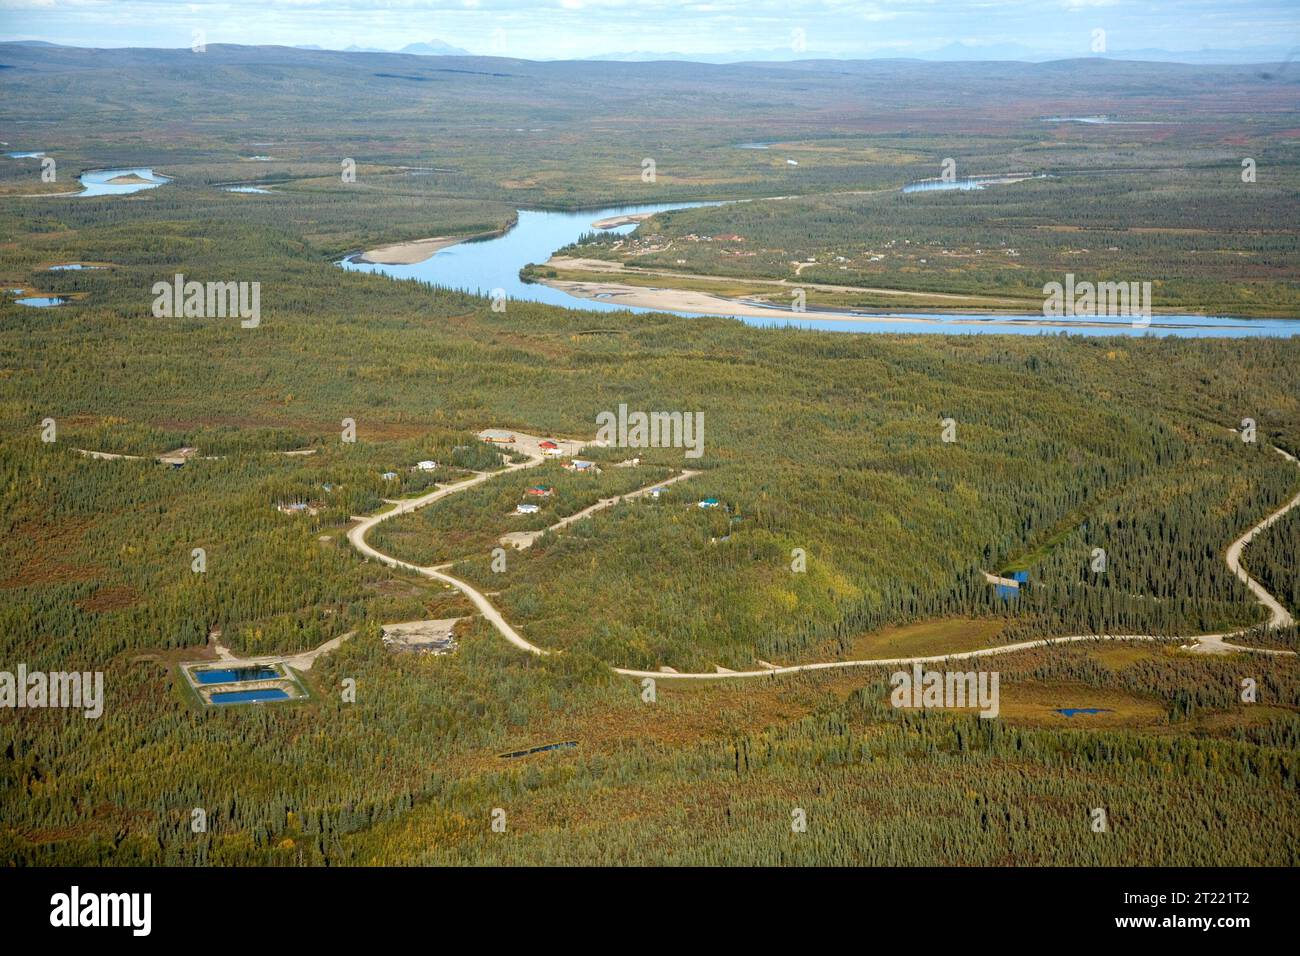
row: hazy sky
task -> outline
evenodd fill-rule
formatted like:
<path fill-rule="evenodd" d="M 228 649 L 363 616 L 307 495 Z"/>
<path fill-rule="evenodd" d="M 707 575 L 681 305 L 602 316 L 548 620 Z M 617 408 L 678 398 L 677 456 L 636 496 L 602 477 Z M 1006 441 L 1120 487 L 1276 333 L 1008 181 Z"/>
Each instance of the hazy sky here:
<path fill-rule="evenodd" d="M 631 51 L 713 54 L 770 50 L 803 57 L 924 54 L 956 42 L 996 50 L 1010 45 L 1049 56 L 1091 55 L 1100 29 L 1109 53 L 1153 47 L 1177 51 L 1294 47 L 1300 34 L 1300 0 L 817 0 L 378 0 L 222 0 L 213 3 L 176 0 L 0 0 L 0 38 L 43 40 L 85 46 L 190 47 L 194 30 L 203 29 L 208 43 L 311 44 L 338 49 L 354 44 L 389 49 L 436 38 L 477 53 L 540 58 L 572 57 Z"/>

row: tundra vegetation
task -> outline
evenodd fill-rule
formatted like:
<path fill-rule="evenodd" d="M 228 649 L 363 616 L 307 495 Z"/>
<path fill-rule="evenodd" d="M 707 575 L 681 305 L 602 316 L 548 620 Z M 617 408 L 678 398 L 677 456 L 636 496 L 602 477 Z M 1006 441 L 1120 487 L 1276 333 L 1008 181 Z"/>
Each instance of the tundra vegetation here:
<path fill-rule="evenodd" d="M 724 228 L 815 255 L 831 235 L 875 243 L 895 220 L 950 246 L 996 237 L 1005 218 L 1024 254 L 1014 269 L 918 271 L 914 287 L 1021 294 L 1072 260 L 1022 236 L 1088 224 L 1131 235 L 1117 278 L 1166 277 L 1179 296 L 1291 308 L 1296 272 L 1294 186 L 1262 182 L 1265 169 L 1286 177 L 1295 86 L 1242 69 L 1103 63 L 1058 66 L 859 64 L 842 69 L 458 62 L 455 72 L 409 58 L 212 47 L 203 55 L 114 50 L 111 70 L 79 51 L 3 47 L 14 142 L 96 167 L 148 161 L 175 181 L 129 197 L 0 200 L 0 279 L 75 299 L 50 311 L 0 305 L 0 669 L 104 671 L 105 714 L 0 708 L 0 860 L 18 864 L 657 863 L 1296 865 L 1299 821 L 1300 667 L 1294 657 L 1188 655 L 1173 642 L 1048 646 L 980 661 L 1001 673 L 1001 716 L 891 708 L 887 667 L 689 685 L 660 678 L 654 698 L 607 666 L 700 670 L 962 650 L 1092 631 L 1176 635 L 1254 627 L 1241 643 L 1297 648 L 1295 628 L 1264 633 L 1265 612 L 1222 561 L 1228 543 L 1300 491 L 1300 470 L 1271 449 L 1300 450 L 1300 340 L 857 335 L 751 328 L 730 319 L 591 313 L 488 298 L 337 269 L 338 256 L 385 241 L 488 231 L 507 225 L 517 205 L 807 195 L 784 220 L 762 202 L 671 214 L 660 231 Z M 475 435 L 486 427 L 590 438 L 598 413 L 619 406 L 704 412 L 710 428 L 701 459 L 674 449 L 591 449 L 599 476 L 572 475 L 552 463 L 505 474 L 375 529 L 373 544 L 416 565 L 448 561 L 548 656 L 519 653 L 444 584 L 362 560 L 344 539 L 351 517 L 502 463 Z M 1218 190 L 1213 163 L 1153 184 L 1163 207 L 1127 173 L 1025 182 L 971 194 L 894 195 L 901 182 L 935 173 L 959 118 L 987 159 L 1021 148 L 1088 168 L 1174 160 L 1200 140 L 1229 174 L 1234 154 L 1258 147 L 1261 195 L 1200 216 L 1205 243 L 1250 255 L 1209 255 L 1183 232 L 1135 233 L 1138 223 Z M 212 656 L 214 639 L 243 655 L 295 653 L 353 634 L 303 675 L 312 698 L 278 706 L 199 708 L 177 675 L 176 662 Z M 152 316 L 152 284 L 178 273 L 199 281 L 260 281 L 262 322 Z M 1246 548 L 1244 565 L 1295 614 L 1299 532 L 1294 511 Z M 1092 92 L 1089 109 L 1170 120 L 1159 136 L 1134 126 L 1103 150 L 1038 117 L 1076 112 L 1080 83 Z M 701 472 L 660 496 L 619 503 L 492 564 L 495 542 L 688 468 Z M 392 655 L 379 640 L 382 623 L 463 616 L 454 655 Z M 721 124 L 710 101 L 672 97 L 673 84 L 735 98 L 737 111 Z M 797 168 L 734 142 L 805 142 Z M 981 572 L 1029 571 L 1018 599 L 1000 599 Z M 507 516 L 535 483 L 555 487 L 538 516 Z M 213 184 L 252 178 L 277 182 L 273 195 L 224 194 Z M 629 114 L 643 117 L 642 143 L 597 128 Z M 499 754 L 570 739 L 579 746 L 506 761 Z M 977 92 L 958 105 L 923 97 L 965 85 Z M 153 459 L 183 446 L 197 449 L 179 469 Z M 640 181 L 641 156 L 658 154 L 659 182 Z M 1248 416 L 1259 424 L 1253 444 L 1228 430 Z M 104 263 L 100 271 L 45 272 L 67 261 Z M 339 181 L 343 156 L 357 158 L 357 183 Z M 1056 709 L 1083 706 L 1108 712 L 1067 719 Z M 1107 809 L 1109 832 L 1091 830 L 1094 807 Z M 492 809 L 506 810 L 506 834 L 490 831 Z M 53 101 L 43 83 L 76 76 Z M 192 832 L 193 808 L 207 810 L 208 830 Z M 2 162 L 5 191 L 25 180 Z M 100 461 L 78 449 L 139 456 Z M 121 112 L 96 109 L 110 88 Z M 1073 193 L 1079 181 L 1116 192 Z"/>

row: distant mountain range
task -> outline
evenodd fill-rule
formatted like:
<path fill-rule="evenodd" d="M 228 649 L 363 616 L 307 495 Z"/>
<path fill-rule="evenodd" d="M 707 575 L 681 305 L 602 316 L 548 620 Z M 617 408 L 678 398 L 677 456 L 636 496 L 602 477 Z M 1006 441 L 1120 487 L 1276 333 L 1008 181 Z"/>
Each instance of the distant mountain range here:
<path fill-rule="evenodd" d="M 437 39 L 433 39 L 426 42 L 411 43 L 395 51 L 386 50 L 379 48 L 351 45 L 344 48 L 343 52 L 386 53 L 393 52 L 403 54 L 437 56 L 473 56 L 469 51 Z M 326 49 L 317 45 L 309 44 L 295 45 L 299 49 L 317 50 Z"/>
<path fill-rule="evenodd" d="M 790 48 L 758 49 L 720 54 L 689 54 L 674 52 L 627 51 L 596 55 L 584 58 L 595 61 L 641 62 L 667 60 L 721 64 L 743 62 L 784 62 L 809 59 L 830 60 L 910 59 L 928 61 L 1005 61 L 1040 62 L 1096 56 L 1085 51 L 1047 53 L 1016 43 L 976 45 L 957 42 L 931 51 L 879 51 L 873 54 L 837 56 L 811 50 L 796 52 Z M 1238 50 L 1206 49 L 1195 51 L 1174 51 L 1152 48 L 1112 51 L 1103 56 L 1108 59 L 1205 64 L 1277 63 L 1294 57 L 1296 50 L 1281 46 L 1272 48 L 1258 47 Z"/>

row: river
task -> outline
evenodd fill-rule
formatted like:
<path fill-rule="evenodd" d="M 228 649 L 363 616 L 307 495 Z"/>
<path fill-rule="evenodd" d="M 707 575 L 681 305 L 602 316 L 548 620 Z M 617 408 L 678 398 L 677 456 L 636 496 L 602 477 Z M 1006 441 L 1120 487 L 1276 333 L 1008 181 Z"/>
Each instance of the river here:
<path fill-rule="evenodd" d="M 578 212 L 566 211 L 519 210 L 517 224 L 499 237 L 456 244 L 438 251 L 422 262 L 406 265 L 375 264 L 343 259 L 339 264 L 345 269 L 383 274 L 394 278 L 415 279 L 437 286 L 489 295 L 500 288 L 508 300 L 523 300 L 588 311 L 649 313 L 661 310 L 630 307 L 579 297 L 540 283 L 523 283 L 518 270 L 530 263 L 542 264 L 557 250 L 593 229 L 592 223 L 617 216 L 692 207 L 702 203 L 671 203 L 665 204 L 618 206 Z M 1300 319 L 1253 319 L 1192 315 L 1154 315 L 1148 327 L 1135 327 L 1128 319 L 1108 318 L 1098 320 L 1048 319 L 1039 314 L 1007 315 L 891 312 L 886 314 L 846 312 L 844 318 L 818 318 L 792 313 L 769 316 L 736 316 L 741 322 L 760 327 L 783 326 L 860 333 L 1022 334 L 1141 335 L 1200 337 L 1283 337 L 1300 335 Z M 622 235 L 634 231 L 636 222 L 612 229 Z M 695 318 L 697 313 L 673 312 Z"/>

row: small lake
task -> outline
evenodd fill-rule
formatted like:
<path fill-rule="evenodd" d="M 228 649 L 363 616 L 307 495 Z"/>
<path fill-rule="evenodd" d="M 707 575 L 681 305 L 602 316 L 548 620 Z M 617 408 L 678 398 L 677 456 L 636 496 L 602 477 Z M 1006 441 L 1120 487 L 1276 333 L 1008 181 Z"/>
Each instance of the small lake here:
<path fill-rule="evenodd" d="M 951 180 L 935 179 L 928 179 L 912 182 L 902 187 L 901 192 L 909 194 L 913 193 L 943 191 L 965 191 L 980 190 L 991 185 L 1010 184 L 1038 177 L 1026 176 L 981 176 L 956 178 Z"/>
<path fill-rule="evenodd" d="M 1088 715 L 1093 715 L 1101 713 L 1110 712 L 1111 709 L 1090 707 L 1084 708 L 1062 708 L 1054 711 L 1069 718 L 1079 714 Z"/>
<path fill-rule="evenodd" d="M 290 699 L 289 694 L 283 690 L 274 688 L 267 689 L 220 692 L 213 692 L 210 699 L 213 704 L 231 704 Z"/>
<path fill-rule="evenodd" d="M 224 187 L 224 191 L 233 193 L 256 194 L 271 194 L 271 190 L 265 188 L 254 186 L 234 186 L 232 187 Z"/>
<path fill-rule="evenodd" d="M 88 265 L 77 263 L 50 266 L 47 271 L 70 271 L 97 270 L 104 268 L 102 266 Z"/>
<path fill-rule="evenodd" d="M 89 171 L 83 174 L 78 178 L 84 189 L 76 196 L 83 197 L 122 195 L 129 194 L 157 187 L 171 181 L 167 176 L 155 175 L 152 168 L 136 167 Z M 126 177 L 138 177 L 146 182 L 113 183 L 113 180 Z"/>
<path fill-rule="evenodd" d="M 14 159 L 37 158 L 44 157 L 46 153 L 39 151 L 33 152 L 12 152 L 6 153 L 6 157 Z"/>
<path fill-rule="evenodd" d="M 545 263 L 553 253 L 594 229 L 593 222 L 623 216 L 718 203 L 678 203 L 620 206 L 584 211 L 518 210 L 518 223 L 501 236 L 460 243 L 440 250 L 422 262 L 408 265 L 391 265 L 360 262 L 351 256 L 336 263 L 345 269 L 421 281 L 437 286 L 490 296 L 493 289 L 503 289 L 508 300 L 530 301 L 591 312 L 664 313 L 698 318 L 699 313 L 625 306 L 576 296 L 546 285 L 522 282 L 518 271 L 529 263 Z M 1155 315 L 1147 327 L 1135 326 L 1129 319 L 1046 318 L 1040 314 L 1011 315 L 841 311 L 831 318 L 806 317 L 785 306 L 780 314 L 769 316 L 736 316 L 741 322 L 758 327 L 785 327 L 854 333 L 935 334 L 1072 334 L 1094 336 L 1272 337 L 1300 335 L 1300 319 L 1257 319 L 1188 315 Z M 634 222 L 608 230 L 626 235 L 638 227 Z"/>
<path fill-rule="evenodd" d="M 32 296 L 16 299 L 14 303 L 24 306 L 38 308 L 45 308 L 59 306 L 65 304 L 70 300 L 66 297 L 60 296 Z"/>
<path fill-rule="evenodd" d="M 1164 121 L 1128 121 L 1112 119 L 1106 116 L 1059 116 L 1057 117 L 1044 117 L 1041 121 L 1049 123 L 1075 123 L 1091 125 L 1126 125 L 1135 126 L 1158 125 L 1170 125 Z"/>

